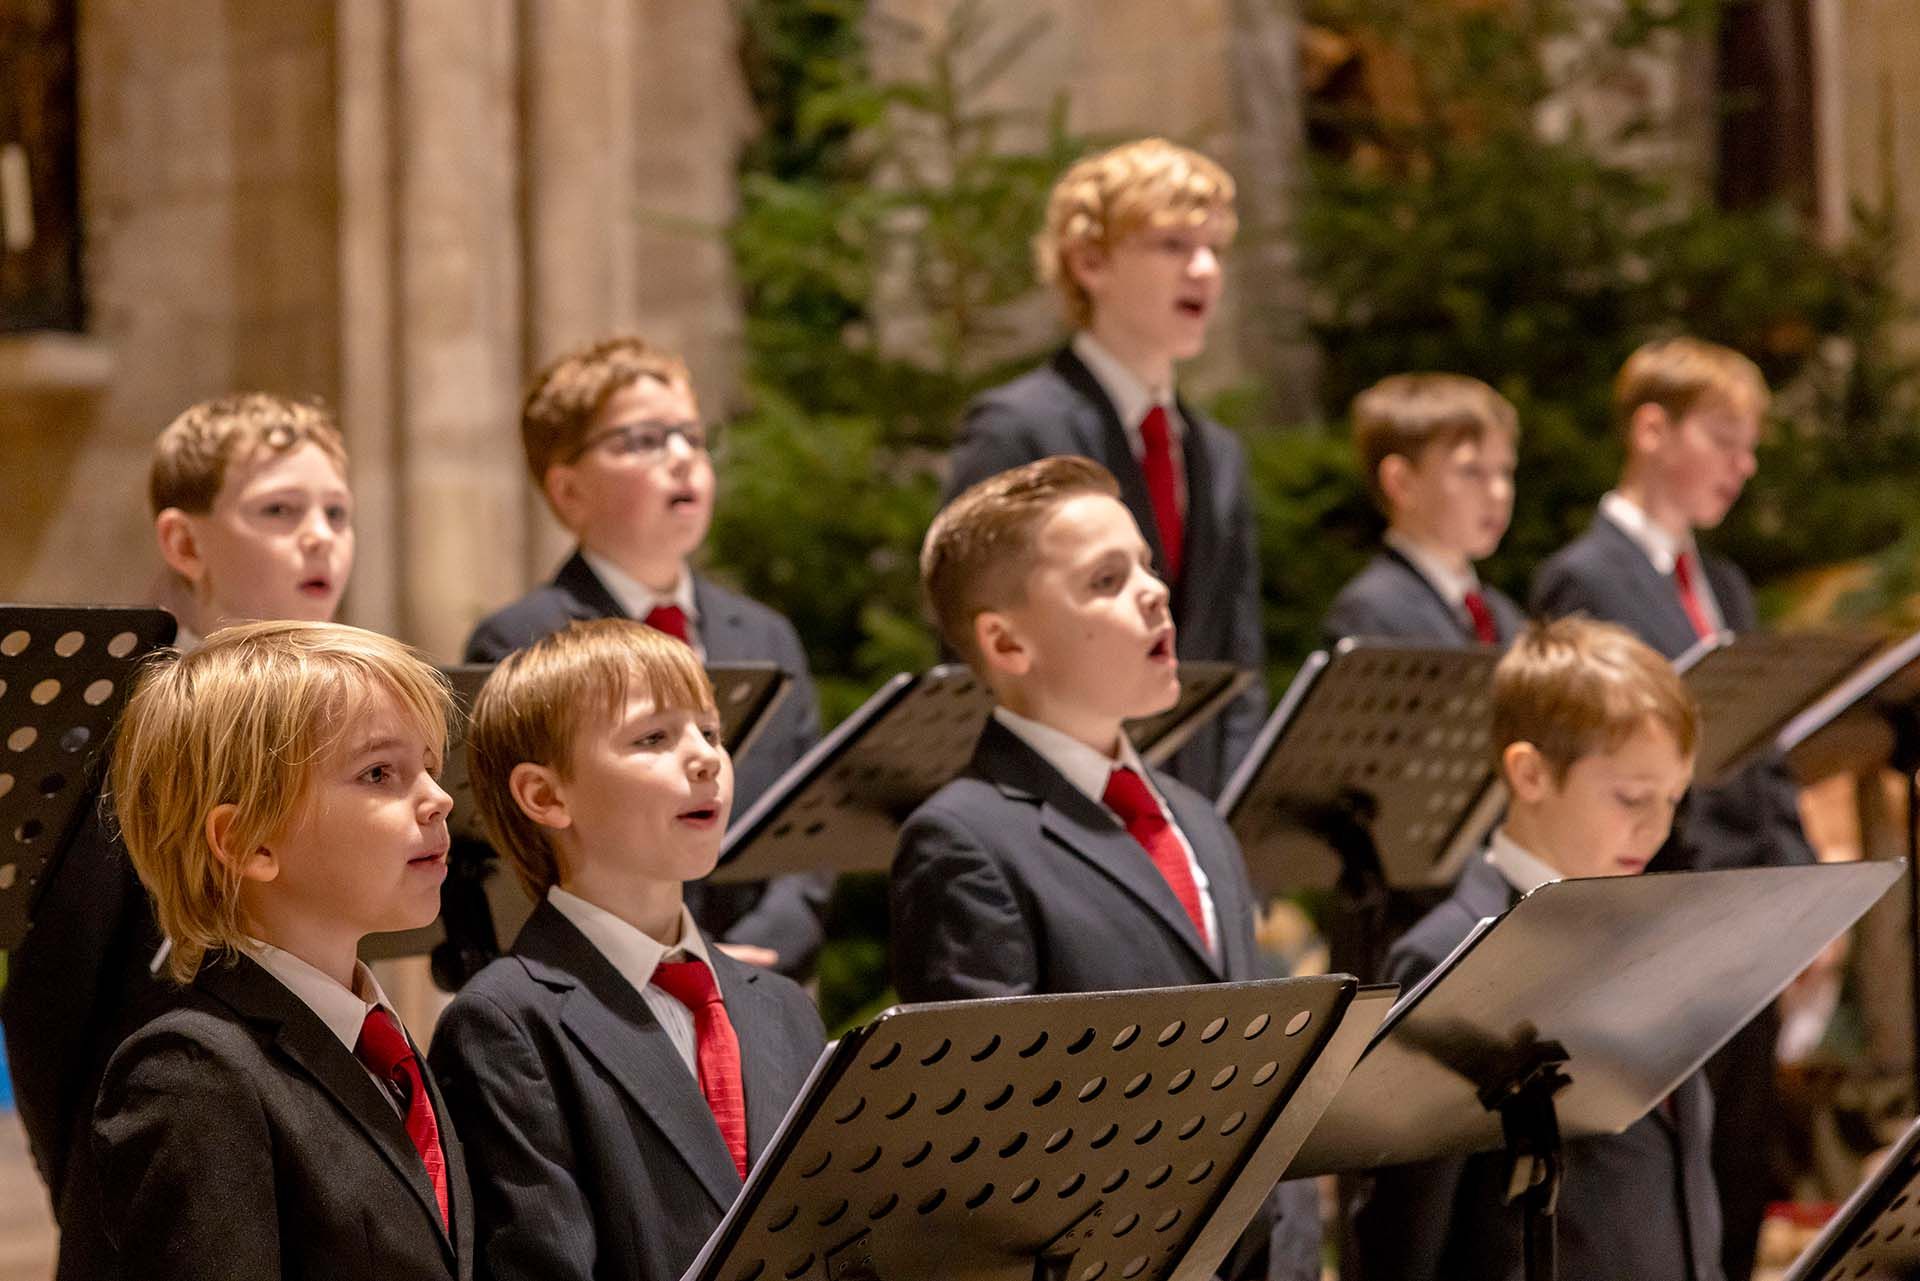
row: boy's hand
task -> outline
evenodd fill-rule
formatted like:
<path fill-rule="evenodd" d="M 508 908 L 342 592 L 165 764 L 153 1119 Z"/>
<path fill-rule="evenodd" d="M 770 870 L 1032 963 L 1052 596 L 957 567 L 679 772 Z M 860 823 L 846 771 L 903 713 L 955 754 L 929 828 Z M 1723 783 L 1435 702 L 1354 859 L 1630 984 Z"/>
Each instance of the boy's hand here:
<path fill-rule="evenodd" d="M 737 943 L 719 942 L 714 945 L 734 959 L 748 964 L 771 969 L 778 964 L 780 957 L 778 952 L 772 949 L 756 945 Z"/>

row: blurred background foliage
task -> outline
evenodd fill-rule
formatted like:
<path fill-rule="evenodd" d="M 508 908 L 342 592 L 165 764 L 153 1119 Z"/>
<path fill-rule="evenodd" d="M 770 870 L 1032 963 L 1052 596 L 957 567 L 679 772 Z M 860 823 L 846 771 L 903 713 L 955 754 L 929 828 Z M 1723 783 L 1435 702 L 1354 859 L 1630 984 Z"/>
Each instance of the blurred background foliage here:
<path fill-rule="evenodd" d="M 1791 202 L 1721 208 L 1712 191 L 1624 158 L 1649 123 L 1629 120 L 1612 138 L 1541 127 L 1553 98 L 1674 32 L 1710 30 L 1739 0 L 1626 0 L 1613 27 L 1564 56 L 1573 29 L 1564 0 L 1450 6 L 1421 0 L 1304 0 L 1308 40 L 1349 52 L 1307 87 L 1308 156 L 1294 225 L 1325 365 L 1320 422 L 1276 422 L 1261 386 L 1230 387 L 1210 403 L 1249 443 L 1258 512 L 1274 688 L 1315 647 L 1324 606 L 1369 554 L 1380 530 L 1352 463 L 1343 412 L 1353 394 L 1381 376 L 1408 369 L 1455 370 L 1488 380 L 1516 403 L 1523 423 L 1515 521 L 1485 576 L 1524 600 L 1529 569 L 1581 529 L 1619 466 L 1608 406 L 1611 378 L 1629 350 L 1650 337 L 1685 330 L 1741 348 L 1761 363 L 1778 394 L 1758 477 L 1713 544 L 1748 567 L 1771 614 L 1787 612 L 1811 569 L 1862 561 L 1829 606 L 1842 616 L 1892 618 L 1920 588 L 1917 371 L 1893 340 L 1910 307 L 1892 292 L 1893 198 L 1857 208 L 1845 244 L 1823 245 Z M 743 207 L 731 237 L 747 305 L 749 409 L 731 431 L 711 555 L 724 572 L 793 619 L 809 646 L 831 724 L 889 675 L 936 660 L 916 597 L 915 550 L 937 500 L 938 469 L 967 399 L 1042 357 L 1013 320 L 1035 291 L 1028 250 L 1054 176 L 1095 141 L 1072 134 L 1064 99 L 1037 118 L 981 105 L 1035 34 L 1028 23 L 992 24 L 969 2 L 938 28 L 887 31 L 915 48 L 919 74 L 882 83 L 870 76 L 866 0 L 741 0 L 746 62 L 761 129 L 741 160 Z M 850 877 L 839 904 L 847 939 L 823 961 L 822 991 L 830 1027 L 871 1002 L 884 978 L 884 890 Z"/>

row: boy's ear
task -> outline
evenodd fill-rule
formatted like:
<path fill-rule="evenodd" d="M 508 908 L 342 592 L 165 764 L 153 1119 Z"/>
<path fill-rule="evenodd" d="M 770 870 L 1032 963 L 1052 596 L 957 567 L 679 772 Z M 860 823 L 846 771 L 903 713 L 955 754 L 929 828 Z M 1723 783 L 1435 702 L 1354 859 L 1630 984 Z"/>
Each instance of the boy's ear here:
<path fill-rule="evenodd" d="M 531 762 L 521 762 L 514 767 L 509 776 L 508 786 L 515 803 L 526 816 L 539 825 L 551 829 L 563 829 L 571 826 L 571 815 L 566 800 L 564 787 L 555 771 L 547 766 Z"/>
<path fill-rule="evenodd" d="M 1554 776 L 1549 762 L 1534 744 L 1524 741 L 1517 741 L 1507 745 L 1501 755 L 1502 772 L 1508 788 L 1514 799 L 1524 803 L 1533 803 L 1543 799 L 1554 786 Z"/>
<path fill-rule="evenodd" d="M 580 486 L 577 474 L 569 464 L 555 463 L 548 467 L 542 479 L 542 488 L 549 505 L 563 525 L 570 529 L 578 528 L 579 522 L 577 518 L 580 505 Z"/>
<path fill-rule="evenodd" d="M 1066 268 L 1075 282 L 1090 292 L 1103 274 L 1110 260 L 1108 253 L 1103 247 L 1087 242 L 1070 245 L 1065 251 L 1063 257 Z"/>
<path fill-rule="evenodd" d="M 204 833 L 216 861 L 244 879 L 265 883 L 276 879 L 279 871 L 277 858 L 265 845 L 246 852 L 233 848 L 232 827 L 239 808 L 233 803 L 224 803 L 215 807 L 207 816 Z"/>
<path fill-rule="evenodd" d="M 1654 453 L 1666 442 L 1673 426 L 1673 420 L 1660 405 L 1649 402 L 1638 406 L 1630 417 L 1626 434 L 1629 459 Z"/>
<path fill-rule="evenodd" d="M 157 544 L 163 560 L 171 570 L 192 583 L 198 583 L 205 574 L 205 563 L 198 548 L 197 534 L 190 516 L 178 507 L 168 507 L 156 515 L 154 524 Z"/>
<path fill-rule="evenodd" d="M 1390 508 L 1396 512 L 1407 507 L 1412 495 L 1412 482 L 1415 469 L 1413 462 L 1403 454 L 1393 453 L 1383 458 L 1378 466 L 1377 477 L 1380 490 L 1387 500 Z"/>
<path fill-rule="evenodd" d="M 974 639 L 985 664 L 991 671 L 1010 676 L 1024 676 L 1031 668 L 1033 656 L 1008 616 L 996 611 L 983 611 L 974 618 Z"/>

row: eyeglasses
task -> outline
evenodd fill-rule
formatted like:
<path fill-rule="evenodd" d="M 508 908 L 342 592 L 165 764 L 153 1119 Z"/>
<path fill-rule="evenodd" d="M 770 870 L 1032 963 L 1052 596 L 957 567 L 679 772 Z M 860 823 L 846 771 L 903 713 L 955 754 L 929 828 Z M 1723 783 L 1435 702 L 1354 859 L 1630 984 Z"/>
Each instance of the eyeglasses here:
<path fill-rule="evenodd" d="M 603 447 L 614 457 L 644 462 L 656 460 L 667 452 L 675 436 L 694 454 L 710 453 L 718 448 L 720 432 L 718 426 L 691 421 L 681 423 L 647 422 L 624 424 L 606 429 L 587 438 L 568 461 L 575 461 L 594 449 Z"/>

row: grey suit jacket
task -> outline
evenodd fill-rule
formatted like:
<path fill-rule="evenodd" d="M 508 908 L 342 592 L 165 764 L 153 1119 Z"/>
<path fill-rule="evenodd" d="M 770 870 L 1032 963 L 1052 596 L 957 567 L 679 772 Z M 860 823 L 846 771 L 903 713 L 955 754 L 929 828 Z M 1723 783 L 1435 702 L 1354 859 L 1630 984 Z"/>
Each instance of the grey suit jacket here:
<path fill-rule="evenodd" d="M 211 959 L 175 1007 L 131 1036 L 112 1058 L 101 1087 L 93 1125 L 108 1224 L 125 1262 L 122 1275 L 142 1281 L 266 1281 L 389 1281 L 393 1277 L 470 1279 L 474 1262 L 474 1205 L 457 1128 L 430 1072 L 424 1072 L 446 1162 L 451 1230 L 443 1224 L 427 1172 L 396 1108 L 365 1068 L 308 1006 L 252 960 L 241 956 L 230 965 Z"/>
<path fill-rule="evenodd" d="M 1574 1140 L 1563 1146 L 1564 1178 L 1556 1216 L 1561 1275 L 1583 1281 L 1721 1281 L 1721 1216 L 1711 1163 L 1712 1100 L 1703 1075 L 1694 1074 L 1674 1094 L 1672 1119 L 1656 1111 L 1617 1136 Z M 1524 1273 L 1520 1216 L 1505 1203 L 1506 1162 L 1500 1153 L 1379 1170 L 1362 1183 L 1352 1211 L 1352 1237 L 1359 1267 L 1347 1275 L 1369 1281 L 1519 1281 Z M 1478 856 L 1470 861 L 1453 893 L 1396 943 L 1389 955 L 1387 977 L 1407 990 L 1424 978 L 1463 940 L 1478 920 L 1503 913 L 1519 899 L 1497 869 Z"/>
<path fill-rule="evenodd" d="M 1441 645 L 1471 645 L 1480 643 L 1468 619 L 1443 598 L 1436 587 L 1404 556 L 1389 546 L 1378 552 L 1364 569 L 1341 589 L 1330 608 L 1322 628 L 1329 649 L 1346 637 L 1369 637 Z M 1511 643 L 1525 626 L 1525 615 L 1511 599 L 1497 589 L 1483 584 L 1482 590 L 1503 646 Z"/>
<path fill-rule="evenodd" d="M 1670 578 L 1660 574 L 1637 544 L 1605 515 L 1596 515 L 1588 530 L 1536 570 L 1532 591 L 1534 612 L 1553 617 L 1577 613 L 1624 626 L 1671 660 L 1695 645 L 1697 638 Z M 1697 869 L 1810 864 L 1815 858 L 1800 823 L 1796 784 L 1778 754 L 1749 766 L 1720 787 L 1695 788 L 1671 839 L 1652 863 L 1652 870 Z M 1727 627 L 1738 634 L 1757 629 L 1758 622 L 1752 591 L 1741 571 L 1721 557 L 1702 554 L 1703 569 Z"/>
<path fill-rule="evenodd" d="M 1209 802 L 1196 791 L 1155 770 L 1152 776 L 1208 879 L 1220 935 L 1220 958 L 1215 960 L 1165 880 L 1112 813 L 1083 793 L 1002 724 L 988 721 L 967 771 L 916 810 L 902 831 L 893 866 L 890 894 L 893 974 L 902 999 L 916 1001 L 1164 987 L 1267 977 L 1254 936 L 1255 900 L 1236 841 Z M 1221 1270 L 1227 1278 L 1311 1281 L 1319 1276 L 1319 1214 L 1311 1184 L 1285 1182 Z"/>
<path fill-rule="evenodd" d="M 750 752 L 735 761 L 734 818 L 739 817 L 820 738 L 818 704 L 804 649 L 792 625 L 777 612 L 696 574 L 694 592 L 700 638 L 710 662 L 774 662 L 793 683 Z M 689 884 L 687 900 L 703 930 L 726 941 L 769 947 L 781 953 L 780 970 L 793 976 L 808 972 L 824 938 L 824 922 L 832 881 L 828 876 L 793 876 L 758 884 Z M 493 662 L 576 621 L 626 616 L 614 597 L 577 551 L 562 565 L 553 580 L 482 620 L 467 641 L 466 662 Z"/>
<path fill-rule="evenodd" d="M 639 993 L 560 911 L 542 901 L 507 956 L 493 962 L 453 999 L 435 1035 L 431 1059 L 468 1146 L 477 1208 L 477 1277 L 482 1281 L 570 1281 L 577 1278 L 678 1281 L 743 1185 L 698 1084 Z M 824 1046 L 821 1025 L 811 1003 L 793 982 L 712 952 L 713 968 L 740 1045 L 750 1163 L 758 1159 Z"/>
<path fill-rule="evenodd" d="M 1182 401 L 1177 406 L 1187 426 L 1183 457 L 1188 495 L 1181 581 L 1170 584 L 1179 655 L 1187 659 L 1229 661 L 1260 674 L 1264 669 L 1258 550 L 1244 449 L 1235 435 Z M 1144 477 L 1116 412 L 1095 377 L 1069 348 L 1063 348 L 1045 365 L 976 399 L 967 410 L 951 460 L 945 495 L 949 499 L 980 480 L 1021 464 L 1056 455 L 1082 455 L 1101 463 L 1119 479 L 1121 494 L 1159 563 L 1165 563 Z M 1214 796 L 1250 747 L 1265 715 L 1264 690 L 1259 682 L 1191 740 L 1170 762 L 1170 772 L 1207 796 Z"/>

